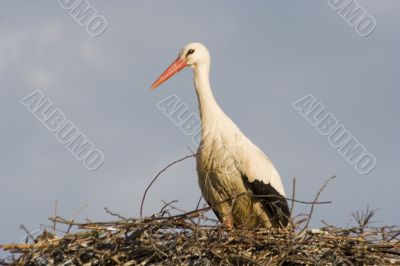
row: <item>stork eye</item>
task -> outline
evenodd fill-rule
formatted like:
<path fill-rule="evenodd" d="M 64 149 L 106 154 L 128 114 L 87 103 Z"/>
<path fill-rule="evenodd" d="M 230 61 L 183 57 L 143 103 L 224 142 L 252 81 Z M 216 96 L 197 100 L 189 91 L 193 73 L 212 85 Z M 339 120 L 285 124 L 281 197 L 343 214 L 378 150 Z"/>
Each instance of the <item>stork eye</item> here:
<path fill-rule="evenodd" d="M 189 55 L 194 53 L 196 51 L 193 49 L 189 49 L 186 55 L 186 57 L 189 56 Z"/>

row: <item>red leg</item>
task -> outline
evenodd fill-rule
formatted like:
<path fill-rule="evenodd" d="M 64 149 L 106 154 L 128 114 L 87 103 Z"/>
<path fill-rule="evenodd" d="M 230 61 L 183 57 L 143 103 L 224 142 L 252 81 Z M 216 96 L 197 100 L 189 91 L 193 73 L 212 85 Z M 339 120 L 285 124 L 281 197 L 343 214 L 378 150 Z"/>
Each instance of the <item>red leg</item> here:
<path fill-rule="evenodd" d="M 226 231 L 231 231 L 233 228 L 233 223 L 232 218 L 233 217 L 229 216 L 227 217 L 226 217 L 223 223 L 223 227 L 224 227 Z"/>

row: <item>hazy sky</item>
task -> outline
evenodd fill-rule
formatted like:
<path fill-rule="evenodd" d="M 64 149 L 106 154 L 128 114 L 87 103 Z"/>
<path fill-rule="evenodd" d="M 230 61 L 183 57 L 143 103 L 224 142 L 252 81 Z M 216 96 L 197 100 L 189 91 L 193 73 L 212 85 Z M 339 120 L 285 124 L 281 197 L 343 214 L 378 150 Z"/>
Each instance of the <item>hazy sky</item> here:
<path fill-rule="evenodd" d="M 93 37 L 56 1 L 3 1 L 0 10 L 0 97 L 1 145 L 0 242 L 18 242 L 24 234 L 18 227 L 23 223 L 31 232 L 50 222 L 46 219 L 53 214 L 54 202 L 58 199 L 58 213 L 66 218 L 99 220 L 112 219 L 104 211 L 103 206 L 128 217 L 138 217 L 142 193 L 156 173 L 169 163 L 186 155 L 196 148 L 189 137 L 157 108 L 157 103 L 173 94 L 189 107 L 189 112 L 197 113 L 197 103 L 190 70 L 184 70 L 155 91 L 148 90 L 151 84 L 187 43 L 195 41 L 205 43 L 212 56 L 211 83 L 217 101 L 248 137 L 271 158 L 281 175 L 287 194 L 291 194 L 292 176 L 297 178 L 297 199 L 312 200 L 320 187 L 329 176 L 338 175 L 322 194 L 321 200 L 331 200 L 332 204 L 316 207 L 311 226 L 321 226 L 321 220 L 340 226 L 352 225 L 351 213 L 369 207 L 379 209 L 375 219 L 383 224 L 399 224 L 400 215 L 398 209 L 400 180 L 398 175 L 399 155 L 399 91 L 400 1 L 357 0 L 376 21 L 376 28 L 368 37 L 362 37 L 325 1 L 254 1 L 251 6 L 243 1 L 204 1 L 200 2 L 168 1 L 90 1 L 109 24 L 101 36 Z M 310 93 L 377 158 L 376 168 L 368 175 L 360 175 L 314 127 L 292 107 L 292 103 Z M 105 156 L 104 163 L 95 171 L 89 171 L 19 100 L 35 90 L 40 90 Z M 200 195 L 194 159 L 188 159 L 164 173 L 151 189 L 145 204 L 145 215 L 151 215 L 163 206 L 162 201 L 178 200 L 177 206 L 186 210 L 194 209 Z M 308 211 L 309 206 L 296 205 L 296 213 Z"/>

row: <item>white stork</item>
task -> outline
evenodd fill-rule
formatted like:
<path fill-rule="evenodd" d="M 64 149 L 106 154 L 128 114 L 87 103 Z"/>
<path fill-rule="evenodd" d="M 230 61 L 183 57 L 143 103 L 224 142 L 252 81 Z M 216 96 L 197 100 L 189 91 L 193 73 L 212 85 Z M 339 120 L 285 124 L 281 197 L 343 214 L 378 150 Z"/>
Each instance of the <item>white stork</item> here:
<path fill-rule="evenodd" d="M 197 162 L 198 181 L 204 198 L 212 208 L 219 219 L 229 230 L 235 227 L 246 227 L 250 228 L 263 227 L 283 227 L 288 224 L 289 210 L 280 176 L 270 159 L 244 135 L 231 119 L 224 113 L 215 100 L 209 82 L 210 56 L 207 48 L 202 43 L 190 43 L 181 49 L 178 57 L 152 85 L 153 89 L 187 66 L 193 68 L 195 89 L 197 94 L 202 128 L 201 137 L 201 142 L 198 149 Z"/>

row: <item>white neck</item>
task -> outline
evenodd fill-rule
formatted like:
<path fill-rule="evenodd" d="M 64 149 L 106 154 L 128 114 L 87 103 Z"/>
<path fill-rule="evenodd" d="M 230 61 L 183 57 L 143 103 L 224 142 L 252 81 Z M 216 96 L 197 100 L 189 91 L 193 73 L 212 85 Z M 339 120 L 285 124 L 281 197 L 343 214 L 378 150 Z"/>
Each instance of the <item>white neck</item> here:
<path fill-rule="evenodd" d="M 210 64 L 200 64 L 194 67 L 194 80 L 196 92 L 198 100 L 201 123 L 201 142 L 211 144 L 214 142 L 209 139 L 217 139 L 224 135 L 237 135 L 240 131 L 235 124 L 223 111 L 219 106 L 214 97 L 211 88 L 209 81 L 209 74 Z"/>
<path fill-rule="evenodd" d="M 194 67 L 194 82 L 196 90 L 197 98 L 198 98 L 199 110 L 201 120 L 203 128 L 210 126 L 215 123 L 217 118 L 223 113 L 221 109 L 215 99 L 213 95 L 209 81 L 209 76 L 210 64 L 199 64 Z"/>

